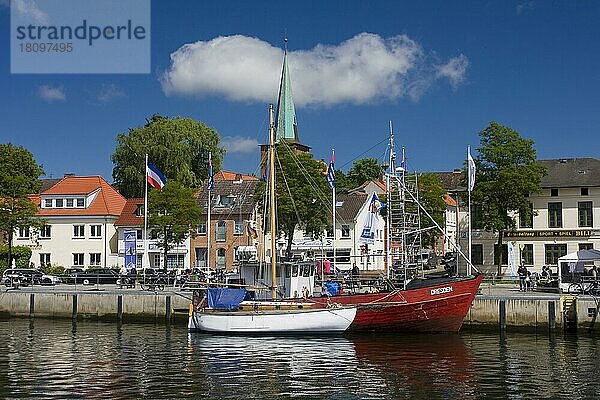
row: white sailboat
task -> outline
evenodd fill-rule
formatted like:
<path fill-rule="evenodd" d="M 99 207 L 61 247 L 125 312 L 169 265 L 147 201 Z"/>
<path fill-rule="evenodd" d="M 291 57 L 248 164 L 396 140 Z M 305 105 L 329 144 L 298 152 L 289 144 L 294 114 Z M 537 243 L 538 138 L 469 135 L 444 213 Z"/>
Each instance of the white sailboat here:
<path fill-rule="evenodd" d="M 357 310 L 357 306 L 333 307 L 324 307 L 311 302 L 277 301 L 276 261 L 277 262 L 275 210 L 275 165 L 274 161 L 275 139 L 275 131 L 272 104 L 269 109 L 270 122 L 269 133 L 269 193 L 271 240 L 271 301 L 243 301 L 246 293 L 246 289 L 221 289 L 211 288 L 207 289 L 207 296 L 197 304 L 193 302 L 190 308 L 188 327 L 190 331 L 199 331 L 228 334 L 299 334 L 338 333 L 346 331 L 354 320 Z"/>

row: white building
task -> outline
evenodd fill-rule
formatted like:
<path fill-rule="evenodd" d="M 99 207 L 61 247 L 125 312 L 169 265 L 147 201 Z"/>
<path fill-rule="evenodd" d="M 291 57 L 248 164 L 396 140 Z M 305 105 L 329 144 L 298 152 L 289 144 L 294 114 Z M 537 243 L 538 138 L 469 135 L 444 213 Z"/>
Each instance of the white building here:
<path fill-rule="evenodd" d="M 79 176 L 68 175 L 40 194 L 32 197 L 39 207 L 38 216 L 46 220 L 46 225 L 38 231 L 31 229 L 20 229 L 16 232 L 14 245 L 29 246 L 32 250 L 32 263 L 37 267 L 44 265 L 57 265 L 65 267 L 115 267 L 118 263 L 116 230 L 114 225 L 125 204 L 125 199 L 105 180 L 99 176 Z"/>
<path fill-rule="evenodd" d="M 529 220 L 523 220 L 516 215 L 517 230 L 505 232 L 502 251 L 503 273 L 509 274 L 509 254 L 513 255 L 511 264 L 518 266 L 522 261 L 530 271 L 540 272 L 543 265 L 550 265 L 556 270 L 558 258 L 569 253 L 582 249 L 600 249 L 600 160 L 593 158 L 573 158 L 554 160 L 542 160 L 538 162 L 547 168 L 547 174 L 541 181 L 542 193 L 530 196 L 534 217 Z M 494 251 L 497 235 L 478 229 L 477 218 L 478 206 L 473 206 L 472 260 L 475 265 L 481 266 L 484 271 L 495 272 L 494 259 Z M 466 208 L 460 207 L 460 234 L 462 250 L 467 249 L 467 219 Z"/>
<path fill-rule="evenodd" d="M 383 217 L 381 224 L 375 232 L 373 243 L 366 245 L 360 242 L 360 238 L 366 217 L 369 212 L 370 195 L 363 193 L 354 193 L 352 194 L 337 194 L 336 199 L 336 240 L 335 244 L 336 254 L 336 262 L 334 263 L 339 270 L 350 271 L 355 263 L 361 271 L 385 270 L 385 242 Z M 333 232 L 328 232 L 322 240 L 307 238 L 302 230 L 296 230 L 292 245 L 292 252 L 297 255 L 301 254 L 318 259 L 328 259 L 333 263 Z"/>
<path fill-rule="evenodd" d="M 158 245 L 158 240 L 148 232 L 148 241 L 146 245 L 143 239 L 144 217 L 143 205 L 144 207 L 144 198 L 138 198 L 134 199 L 128 199 L 118 219 L 115 223 L 118 237 L 118 249 L 119 265 L 124 265 L 125 249 L 124 232 L 131 231 L 136 231 L 136 269 L 140 269 L 145 267 L 161 269 L 164 267 L 164 252 Z M 188 237 L 185 241 L 177 245 L 167 253 L 167 269 L 186 269 L 190 268 L 190 238 Z M 144 251 L 147 245 L 148 252 Z"/>

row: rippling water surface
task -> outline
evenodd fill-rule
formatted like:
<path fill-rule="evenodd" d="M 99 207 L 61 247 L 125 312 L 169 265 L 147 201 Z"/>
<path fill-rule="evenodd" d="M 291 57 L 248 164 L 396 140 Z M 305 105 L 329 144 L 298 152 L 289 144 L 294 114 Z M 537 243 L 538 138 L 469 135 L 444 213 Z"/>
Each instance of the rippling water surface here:
<path fill-rule="evenodd" d="M 0 322 L 0 398 L 85 398 L 96 399 L 141 398 L 159 398 L 262 399 L 267 398 L 336 399 L 514 399 L 542 398 L 595 399 L 600 395 L 600 385 L 597 374 L 600 363 L 599 340 L 587 335 L 572 337 L 525 334 L 509 334 L 503 338 L 496 334 L 426 335 L 379 335 L 307 337 L 232 337 L 188 334 L 183 326 L 143 325 L 126 324 L 119 327 L 115 324 L 85 322 L 9 320 Z"/>

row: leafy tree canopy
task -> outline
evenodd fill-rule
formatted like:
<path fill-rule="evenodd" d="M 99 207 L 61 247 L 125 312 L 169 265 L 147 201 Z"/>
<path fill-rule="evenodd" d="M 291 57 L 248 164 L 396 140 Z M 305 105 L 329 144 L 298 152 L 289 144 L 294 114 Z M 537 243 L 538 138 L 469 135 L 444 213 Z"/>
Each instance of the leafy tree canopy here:
<path fill-rule="evenodd" d="M 328 186 L 325 173 L 327 167 L 323 162 L 314 160 L 310 153 L 295 153 L 286 142 L 282 142 L 276 145 L 276 157 L 275 161 L 277 216 L 278 228 L 280 232 L 284 233 L 287 240 L 287 246 L 288 256 L 290 253 L 294 230 L 299 226 L 309 235 L 317 237 L 321 236 L 324 229 L 331 225 L 331 190 Z M 257 193 L 262 199 L 267 186 L 262 184 L 257 187 Z"/>
<path fill-rule="evenodd" d="M 361 185 L 368 180 L 372 180 L 378 178 L 382 170 L 381 166 L 378 163 L 376 158 L 364 158 L 354 162 L 353 167 L 349 169 L 347 176 L 347 182 L 350 186 L 349 189 L 355 188 Z"/>
<path fill-rule="evenodd" d="M 0 233 L 8 239 L 7 261 L 10 266 L 12 255 L 12 243 L 14 231 L 19 228 L 37 227 L 43 223 L 36 215 L 38 208 L 27 195 L 38 193 L 40 186 L 39 178 L 44 172 L 41 165 L 38 165 L 29 151 L 22 147 L 16 147 L 9 143 L 0 145 Z"/>
<path fill-rule="evenodd" d="M 533 140 L 524 139 L 517 131 L 492 121 L 489 126 L 479 133 L 481 145 L 478 149 L 478 156 L 475 160 L 477 171 L 472 197 L 473 201 L 481 205 L 482 210 L 480 223 L 488 230 L 498 233 L 498 245 L 502 245 L 503 230 L 515 228 L 515 220 L 510 213 L 515 211 L 525 218 L 531 217 L 531 211 L 529 195 L 541 191 L 541 180 L 546 172 L 545 168 L 536 162 L 536 153 Z M 497 263 L 499 264 L 501 260 L 498 256 Z"/>
<path fill-rule="evenodd" d="M 444 220 L 446 205 L 444 200 L 445 190 L 437 175 L 430 173 L 419 175 L 418 179 L 419 193 L 419 201 L 421 204 L 433 218 L 438 225 L 444 226 L 445 222 Z M 423 243 L 426 247 L 433 247 L 438 239 L 442 234 L 438 229 L 434 228 L 427 231 L 422 235 Z M 420 214 L 420 223 L 422 230 L 436 225 L 422 211 Z"/>
<path fill-rule="evenodd" d="M 194 230 L 201 222 L 202 208 L 198 203 L 193 189 L 183 186 L 179 181 L 170 181 L 165 186 L 162 191 L 152 189 L 149 194 L 148 203 L 148 221 L 150 229 L 156 234 L 159 239 L 159 247 L 164 251 L 164 269 L 166 270 L 167 253 L 176 245 L 182 243 Z"/>
<path fill-rule="evenodd" d="M 145 181 L 145 154 L 148 154 L 149 160 L 154 165 L 166 176 L 167 180 L 178 180 L 184 187 L 197 188 L 208 175 L 208 153 L 212 152 L 213 167 L 215 172 L 220 169 L 225 150 L 219 146 L 220 137 L 217 131 L 208 127 L 201 122 L 189 118 L 177 117 L 169 118 L 158 115 L 153 115 L 144 126 L 129 129 L 129 133 L 120 133 L 117 137 L 117 146 L 111 158 L 114 164 L 113 173 L 114 182 L 121 194 L 129 198 L 143 196 Z"/>

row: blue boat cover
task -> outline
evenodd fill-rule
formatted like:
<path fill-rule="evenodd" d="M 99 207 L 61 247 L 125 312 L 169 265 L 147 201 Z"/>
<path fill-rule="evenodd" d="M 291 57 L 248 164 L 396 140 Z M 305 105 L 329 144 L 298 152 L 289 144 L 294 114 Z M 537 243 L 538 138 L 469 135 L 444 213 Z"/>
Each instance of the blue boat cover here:
<path fill-rule="evenodd" d="M 239 289 L 227 288 L 211 288 L 207 289 L 208 305 L 212 309 L 231 310 L 237 309 L 246 296 L 247 290 L 244 288 Z"/>
<path fill-rule="evenodd" d="M 337 282 L 325 282 L 324 285 L 328 293 L 332 296 L 336 296 L 338 293 L 340 289 L 340 284 Z"/>

